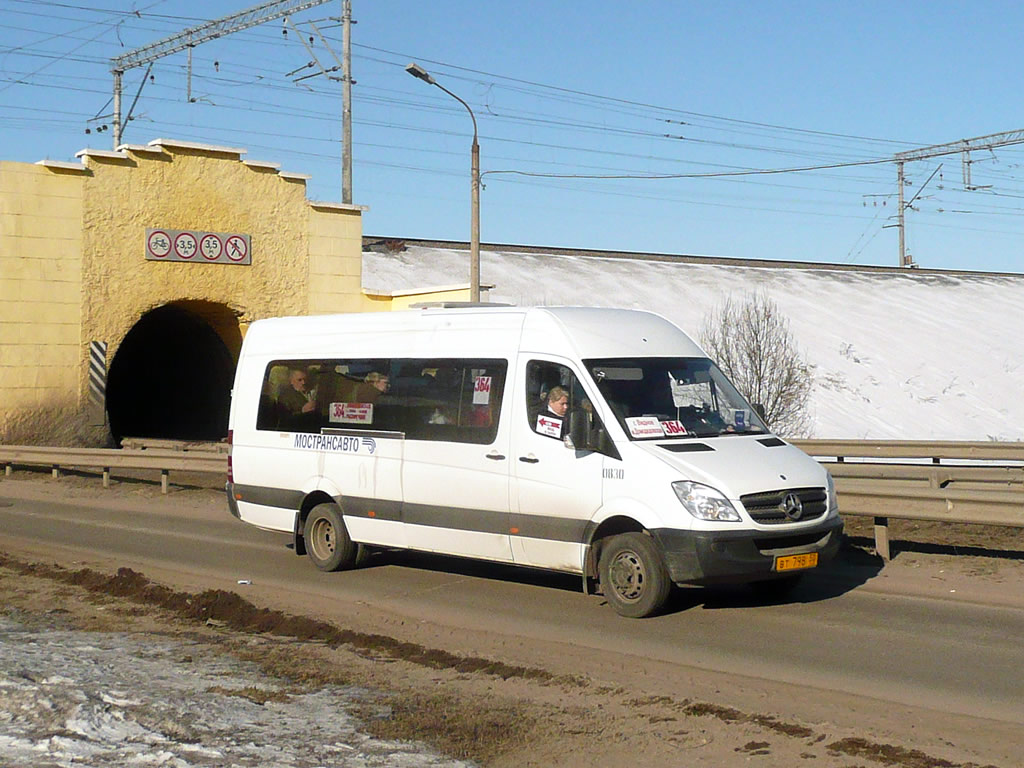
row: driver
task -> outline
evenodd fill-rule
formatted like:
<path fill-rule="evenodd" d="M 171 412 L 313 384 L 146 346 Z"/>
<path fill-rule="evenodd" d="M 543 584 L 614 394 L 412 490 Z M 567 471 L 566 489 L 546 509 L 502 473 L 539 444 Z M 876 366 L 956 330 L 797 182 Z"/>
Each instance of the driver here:
<path fill-rule="evenodd" d="M 568 433 L 568 421 L 566 417 L 569 409 L 569 392 L 561 386 L 554 386 L 547 394 L 545 405 L 537 415 L 533 425 L 535 431 L 539 434 L 561 439 Z"/>

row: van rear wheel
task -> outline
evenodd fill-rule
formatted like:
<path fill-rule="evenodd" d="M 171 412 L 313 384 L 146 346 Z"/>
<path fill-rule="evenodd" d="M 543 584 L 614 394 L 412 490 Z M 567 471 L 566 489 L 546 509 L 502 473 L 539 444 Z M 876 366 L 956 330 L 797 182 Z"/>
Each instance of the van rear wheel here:
<path fill-rule="evenodd" d="M 613 536 L 602 549 L 599 564 L 599 574 L 602 591 L 607 601 L 619 615 L 632 618 L 642 618 L 650 615 L 662 608 L 669 595 L 672 584 L 660 553 L 650 536 L 641 533 L 631 532 Z"/>
<path fill-rule="evenodd" d="M 328 572 L 352 568 L 356 563 L 360 547 L 349 538 L 339 507 L 330 503 L 322 503 L 313 508 L 307 517 L 304 528 L 304 535 L 307 552 L 311 560 L 318 569 Z"/>

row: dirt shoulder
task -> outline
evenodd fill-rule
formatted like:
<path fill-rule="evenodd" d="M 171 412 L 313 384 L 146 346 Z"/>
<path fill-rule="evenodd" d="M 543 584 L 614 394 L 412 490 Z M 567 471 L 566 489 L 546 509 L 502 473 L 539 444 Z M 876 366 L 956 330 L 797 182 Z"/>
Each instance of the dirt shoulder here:
<path fill-rule="evenodd" d="M 890 766 L 898 768 L 1010 768 L 1002 749 L 970 750 L 917 729 L 930 714 L 903 710 L 891 727 L 848 727 L 842 700 L 825 691 L 803 690 L 786 693 L 818 698 L 820 715 L 811 723 L 785 714 L 784 697 L 752 686 L 739 696 L 735 681 L 723 681 L 720 691 L 702 682 L 672 695 L 653 694 L 644 677 L 607 674 L 580 659 L 563 658 L 532 666 L 504 661 L 500 653 L 475 653 L 456 638 L 407 633 L 352 621 L 347 626 L 266 609 L 225 590 L 181 591 L 150 581 L 146 575 L 97 560 L 87 569 L 63 560 L 63 566 L 17 554 L 0 553 L 0 605 L 23 613 L 40 626 L 60 621 L 84 631 L 120 631 L 170 637 L 202 633 L 226 653 L 254 662 L 287 685 L 303 691 L 331 685 L 357 686 L 380 693 L 367 699 L 357 712 L 367 731 L 380 738 L 424 741 L 447 755 L 489 766 L 619 766 L 625 764 L 714 766 L 750 764 L 768 767 L 802 764 L 843 768 Z M 886 570 L 923 594 L 951 599 L 1024 605 L 1024 542 L 1001 529 L 998 541 L 953 542 L 961 532 L 923 528 L 913 531 L 916 541 L 894 534 L 896 558 L 871 582 L 871 588 L 886 589 Z M 159 496 L 159 484 L 126 483 L 112 494 L 98 487 L 94 478 L 64 478 L 61 491 L 86 503 L 127 504 Z M 180 506 L 200 508 L 223 502 L 213 492 L 198 485 L 175 488 Z M 875 567 L 866 533 L 852 526 L 851 556 Z M 52 492 L 47 478 L 37 478 L 43 492 Z M 931 721 L 927 731 L 941 734 L 941 724 Z"/>
<path fill-rule="evenodd" d="M 193 593 L 172 590 L 126 568 L 113 573 L 28 562 L 0 554 L 0 604 L 29 617 L 37 627 L 56 622 L 86 631 L 145 633 L 162 638 L 200 634 L 224 652 L 254 663 L 289 689 L 306 692 L 327 686 L 356 686 L 378 692 L 355 711 L 368 733 L 379 738 L 425 742 L 446 755 L 490 766 L 616 766 L 624 764 L 723 766 L 756 759 L 759 766 L 789 766 L 806 761 L 815 766 L 897 766 L 901 768 L 973 768 L 979 763 L 949 759 L 956 749 L 931 754 L 824 723 L 789 722 L 767 712 L 743 711 L 711 701 L 647 695 L 640 689 L 608 685 L 587 676 L 556 675 L 547 670 L 460 654 L 261 608 L 233 593 L 217 590 Z"/>

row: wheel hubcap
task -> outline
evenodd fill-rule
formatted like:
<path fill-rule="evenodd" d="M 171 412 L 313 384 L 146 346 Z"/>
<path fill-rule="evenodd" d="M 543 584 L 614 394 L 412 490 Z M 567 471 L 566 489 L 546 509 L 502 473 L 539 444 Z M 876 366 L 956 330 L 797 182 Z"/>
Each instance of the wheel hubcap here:
<path fill-rule="evenodd" d="M 321 560 L 327 560 L 335 553 L 335 534 L 333 526 L 330 521 L 322 518 L 315 521 L 311 532 L 310 541 L 310 547 L 317 558 Z"/>
<path fill-rule="evenodd" d="M 616 556 L 609 569 L 609 574 L 611 585 L 618 597 L 625 601 L 632 602 L 637 600 L 642 596 L 646 579 L 646 573 L 643 561 L 637 554 L 631 551 L 625 551 Z"/>

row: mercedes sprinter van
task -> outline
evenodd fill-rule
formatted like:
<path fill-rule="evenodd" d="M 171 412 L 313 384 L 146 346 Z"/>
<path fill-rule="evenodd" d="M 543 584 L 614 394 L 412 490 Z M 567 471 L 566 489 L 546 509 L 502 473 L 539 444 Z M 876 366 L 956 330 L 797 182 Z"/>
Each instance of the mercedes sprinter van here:
<path fill-rule="evenodd" d="M 267 319 L 253 323 L 245 336 L 236 373 L 230 415 L 231 454 L 227 495 L 232 514 L 251 525 L 294 534 L 295 550 L 326 572 L 353 567 L 368 548 L 405 548 L 581 574 L 586 592 L 595 584 L 615 611 L 630 618 L 651 615 L 662 607 L 673 584 L 747 583 L 770 590 L 784 589 L 834 556 L 843 531 L 832 478 L 816 461 L 775 435 L 698 345 L 667 319 L 645 311 L 571 307 L 472 307 L 441 306 L 397 312 Z"/>

